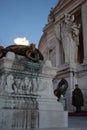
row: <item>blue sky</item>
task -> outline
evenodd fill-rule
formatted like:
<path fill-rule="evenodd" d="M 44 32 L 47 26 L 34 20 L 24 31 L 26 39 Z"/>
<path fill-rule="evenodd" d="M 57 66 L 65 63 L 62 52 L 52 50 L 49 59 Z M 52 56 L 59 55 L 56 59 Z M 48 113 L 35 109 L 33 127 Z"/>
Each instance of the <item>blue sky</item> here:
<path fill-rule="evenodd" d="M 42 30 L 43 28 L 47 23 L 47 18 L 50 11 L 51 7 L 55 7 L 58 2 L 58 0 L 0 0 L 0 45 L 4 46 L 5 47 L 9 45 L 10 45 L 14 44 L 13 39 L 19 37 L 26 37 L 27 41 L 28 39 L 31 44 L 32 42 L 36 44 L 37 47 L 42 34 Z"/>

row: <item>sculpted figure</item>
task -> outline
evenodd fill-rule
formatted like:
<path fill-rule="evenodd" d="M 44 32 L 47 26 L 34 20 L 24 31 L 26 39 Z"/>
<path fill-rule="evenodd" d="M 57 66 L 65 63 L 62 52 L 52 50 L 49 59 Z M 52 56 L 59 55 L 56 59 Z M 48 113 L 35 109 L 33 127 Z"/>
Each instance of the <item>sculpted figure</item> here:
<path fill-rule="evenodd" d="M 64 17 L 64 20 L 61 25 L 61 38 L 63 45 L 64 52 L 65 56 L 65 63 L 73 62 L 77 62 L 78 47 L 79 43 L 79 26 L 77 26 L 74 22 L 74 16 L 73 15 L 71 16 L 70 14 L 66 14 Z"/>
<path fill-rule="evenodd" d="M 14 80 L 13 75 L 8 75 L 7 78 L 6 82 L 5 91 L 6 93 L 10 93 L 10 94 L 14 93 L 14 89 L 13 91 L 12 86 L 14 82 Z"/>
<path fill-rule="evenodd" d="M 14 90 L 14 94 L 22 94 L 21 83 L 21 79 L 17 78 L 18 79 L 15 79 L 13 84 L 12 85 L 12 89 Z"/>
<path fill-rule="evenodd" d="M 35 44 L 31 44 L 30 47 L 31 49 L 30 50 L 26 52 L 26 55 L 30 60 L 35 62 L 39 60 L 39 55 L 36 50 L 35 48 Z"/>
<path fill-rule="evenodd" d="M 80 25 L 76 25 L 76 23 L 73 23 L 72 28 L 72 35 L 73 45 L 72 49 L 74 50 L 72 50 L 73 52 L 71 59 L 72 57 L 72 61 L 77 62 L 78 60 L 78 53 L 79 39 L 79 33 Z"/>
<path fill-rule="evenodd" d="M 31 80 L 27 77 L 25 77 L 24 80 L 24 88 L 23 89 L 25 94 L 29 94 L 31 91 Z"/>
<path fill-rule="evenodd" d="M 39 60 L 43 60 L 43 57 L 41 53 L 38 49 L 35 48 L 35 44 L 30 44 L 30 50 L 25 52 L 27 53 L 26 54 L 27 58 L 30 58 L 28 59 L 34 62 L 38 62 Z"/>

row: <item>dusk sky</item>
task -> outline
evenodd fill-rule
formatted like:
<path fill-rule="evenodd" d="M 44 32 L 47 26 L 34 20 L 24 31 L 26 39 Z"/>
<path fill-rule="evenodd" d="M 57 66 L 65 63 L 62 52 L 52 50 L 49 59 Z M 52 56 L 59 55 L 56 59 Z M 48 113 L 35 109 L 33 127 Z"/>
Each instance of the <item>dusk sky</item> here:
<path fill-rule="evenodd" d="M 9 45 L 10 45 L 14 44 L 13 40 L 16 38 L 21 37 L 26 37 L 27 41 L 28 39 L 30 43 L 35 43 L 37 47 L 42 34 L 42 30 L 43 28 L 47 23 L 48 15 L 50 12 L 51 7 L 55 7 L 58 2 L 58 0 L 0 0 L 0 45 L 7 47 Z"/>

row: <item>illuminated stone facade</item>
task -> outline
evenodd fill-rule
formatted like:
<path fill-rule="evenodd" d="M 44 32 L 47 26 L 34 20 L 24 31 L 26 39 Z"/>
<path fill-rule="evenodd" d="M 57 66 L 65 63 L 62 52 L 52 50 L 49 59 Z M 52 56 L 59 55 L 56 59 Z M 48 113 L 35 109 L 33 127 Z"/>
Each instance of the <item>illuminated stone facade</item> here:
<path fill-rule="evenodd" d="M 39 42 L 39 46 L 38 46 L 40 50 L 44 56 L 45 60 L 49 60 L 52 62 L 52 66 L 56 67 L 57 69 L 57 73 L 53 80 L 54 85 L 54 89 L 56 89 L 56 87 L 62 78 L 64 78 L 68 83 L 68 88 L 65 96 L 67 101 L 67 109 L 70 111 L 74 111 L 75 109 L 72 105 L 72 92 L 74 88 L 75 84 L 79 84 L 79 86 L 81 89 L 84 95 L 84 107 L 81 109 L 86 110 L 87 110 L 87 87 L 86 83 L 87 77 L 87 35 L 86 37 L 87 31 L 87 1 L 85 0 L 63 0 L 59 0 L 58 4 L 52 9 L 51 10 L 49 15 L 48 16 L 48 22 L 44 28 L 43 29 L 43 34 Z M 69 31 L 69 36 L 67 35 L 67 31 L 65 31 L 65 37 L 62 36 L 63 26 L 64 20 L 66 21 L 64 16 L 68 14 L 69 16 L 71 21 L 73 21 L 73 24 L 78 26 L 79 31 L 78 36 L 74 37 L 75 38 L 74 41 L 72 37 L 71 36 L 71 40 L 67 42 L 65 43 L 67 37 L 68 41 L 70 36 L 70 35 L 74 35 L 70 32 Z M 75 40 L 77 40 L 76 44 L 78 44 L 77 52 L 74 50 L 76 49 L 74 45 L 72 50 L 72 47 L 69 45 L 72 44 L 72 46 L 75 42 Z M 67 43 L 70 43 L 67 48 L 67 46 L 66 44 Z M 77 59 L 76 57 L 77 54 Z M 64 47 L 65 45 L 65 49 Z"/>

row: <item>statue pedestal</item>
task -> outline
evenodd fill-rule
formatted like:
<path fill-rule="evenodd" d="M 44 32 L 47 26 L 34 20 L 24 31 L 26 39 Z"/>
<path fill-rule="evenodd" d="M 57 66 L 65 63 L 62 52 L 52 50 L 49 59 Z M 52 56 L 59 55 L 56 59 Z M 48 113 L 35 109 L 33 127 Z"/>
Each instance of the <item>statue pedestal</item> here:
<path fill-rule="evenodd" d="M 61 103 L 57 101 L 56 97 L 55 96 L 54 97 L 52 80 L 56 73 L 55 68 L 54 68 L 50 66 L 42 65 L 42 63 L 36 64 L 38 63 L 30 63 L 27 59 L 22 56 L 17 56 L 19 55 L 14 56 L 17 58 L 8 58 L 11 57 L 11 53 L 9 53 L 10 56 L 2 58 L 0 61 L 0 68 L 1 72 L 0 79 L 0 129 L 13 129 L 17 130 L 21 129 L 23 130 L 32 128 L 36 129 L 47 128 L 68 127 L 68 114 L 66 110 L 65 112 Z"/>
<path fill-rule="evenodd" d="M 60 102 L 56 102 L 56 100 L 54 99 L 49 99 L 43 98 L 45 99 L 40 99 L 38 100 L 39 106 L 39 128 L 52 128 L 65 127 L 63 128 L 68 127 L 68 122 L 67 111 L 64 111 L 63 108 L 62 104 Z"/>

